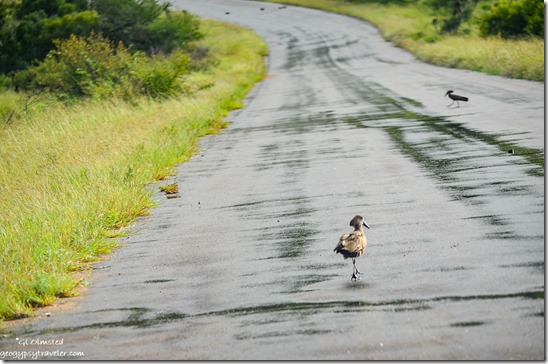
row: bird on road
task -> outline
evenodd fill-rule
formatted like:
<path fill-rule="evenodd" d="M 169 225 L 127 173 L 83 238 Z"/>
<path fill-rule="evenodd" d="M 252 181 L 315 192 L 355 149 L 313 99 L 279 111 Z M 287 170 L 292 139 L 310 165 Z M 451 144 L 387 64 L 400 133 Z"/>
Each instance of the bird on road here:
<path fill-rule="evenodd" d="M 353 281 L 358 279 L 357 274 L 362 274 L 356 266 L 355 259 L 363 254 L 367 244 L 367 240 L 363 230 L 363 226 L 370 228 L 362 216 L 356 215 L 350 222 L 350 226 L 354 227 L 354 232 L 343 234 L 340 238 L 338 243 L 334 250 L 337 253 L 341 253 L 345 259 L 352 258 L 353 262 L 353 271 L 351 279 Z"/>
<path fill-rule="evenodd" d="M 449 90 L 445 95 L 446 96 L 450 96 L 448 97 L 454 101 L 449 105 L 446 107 L 449 107 L 454 104 L 455 101 L 457 101 L 457 107 L 460 107 L 459 101 L 462 101 L 467 102 L 468 100 L 468 98 L 466 97 L 454 94 L 452 93 L 454 92 L 453 90 Z"/>

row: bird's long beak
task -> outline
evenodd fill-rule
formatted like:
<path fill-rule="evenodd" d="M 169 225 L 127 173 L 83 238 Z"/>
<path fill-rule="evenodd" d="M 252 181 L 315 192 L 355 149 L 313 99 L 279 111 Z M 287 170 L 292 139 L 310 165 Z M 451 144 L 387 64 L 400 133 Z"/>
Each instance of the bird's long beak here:
<path fill-rule="evenodd" d="M 370 229 L 369 225 L 364 221 L 363 220 L 363 224 L 366 228 Z"/>
<path fill-rule="evenodd" d="M 443 96 L 446 96 L 451 92 L 445 92 L 447 93 Z"/>

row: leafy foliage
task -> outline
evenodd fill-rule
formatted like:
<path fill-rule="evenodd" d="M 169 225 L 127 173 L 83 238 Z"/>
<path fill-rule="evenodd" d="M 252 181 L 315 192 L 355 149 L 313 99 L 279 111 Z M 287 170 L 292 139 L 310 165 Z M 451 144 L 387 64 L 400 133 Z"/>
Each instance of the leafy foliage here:
<path fill-rule="evenodd" d="M 521 36 L 533 36 L 544 37 L 544 3 L 539 0 L 500 0 L 492 4 L 488 12 L 479 19 L 481 34 L 485 36 L 492 35 L 499 35 L 504 38 L 511 38 Z"/>
<path fill-rule="evenodd" d="M 479 26 L 481 36 L 498 35 L 504 38 L 509 38 L 533 36 L 544 37 L 544 3 L 539 0 L 421 0 L 428 6 L 435 10 L 442 18 L 432 21 L 441 33 L 457 33 L 463 24 L 473 23 Z M 481 9 L 478 13 L 475 8 Z M 475 17 L 471 20 L 473 13 Z"/>
<path fill-rule="evenodd" d="M 169 4 L 160 5 L 156 0 L 94 0 L 92 6 L 98 13 L 102 14 L 102 19 L 99 31 L 112 40 L 116 42 L 120 41 L 132 46 L 139 50 L 146 50 L 151 46 L 150 41 L 150 35 L 147 26 L 168 9 Z"/>
<path fill-rule="evenodd" d="M 177 48 L 186 48 L 190 41 L 200 38 L 199 23 L 195 17 L 187 13 L 172 13 L 169 9 L 169 4 L 160 4 L 158 0 L 1 0 L 0 5 L 0 74 L 6 74 L 25 69 L 44 58 L 55 46 L 54 39 L 67 39 L 73 35 L 86 37 L 93 32 L 98 33 L 116 43 L 121 42 L 133 52 L 143 51 L 149 54 L 168 53 Z"/>
<path fill-rule="evenodd" d="M 202 37 L 199 27 L 199 23 L 194 16 L 186 12 L 169 12 L 164 16 L 159 16 L 147 26 L 147 31 L 149 35 L 149 45 L 147 51 L 154 53 L 168 53 L 179 47 L 188 48 L 187 45 L 192 41 Z"/>
<path fill-rule="evenodd" d="M 162 97 L 172 95 L 183 90 L 179 78 L 187 73 L 190 65 L 190 57 L 181 51 L 175 52 L 166 57 L 155 57 L 149 58 L 142 52 L 131 53 L 121 41 L 116 45 L 101 35 L 93 33 L 85 38 L 72 35 L 68 40 L 54 40 L 56 48 L 49 53 L 44 61 L 26 71 L 18 73 L 15 81 L 18 86 L 24 89 L 41 89 L 51 92 L 64 99 L 76 97 L 82 97 L 105 98 L 115 96 L 130 99 L 135 96 L 144 94 L 154 97 Z"/>
<path fill-rule="evenodd" d="M 470 17 L 475 6 L 478 0 L 426 0 L 425 2 L 434 9 L 444 11 L 450 14 L 447 18 L 442 20 L 439 25 L 439 29 L 441 33 L 456 33 L 462 23 L 466 22 Z"/>
<path fill-rule="evenodd" d="M 21 2 L 9 1 L 0 3 L 0 74 L 28 67 L 34 60 L 43 59 L 53 46 L 53 39 L 60 38 L 68 38 L 71 34 L 82 35 L 90 34 L 91 30 L 99 24 L 99 14 L 94 11 L 84 9 L 85 2 L 73 2 L 69 0 L 22 0 Z"/>

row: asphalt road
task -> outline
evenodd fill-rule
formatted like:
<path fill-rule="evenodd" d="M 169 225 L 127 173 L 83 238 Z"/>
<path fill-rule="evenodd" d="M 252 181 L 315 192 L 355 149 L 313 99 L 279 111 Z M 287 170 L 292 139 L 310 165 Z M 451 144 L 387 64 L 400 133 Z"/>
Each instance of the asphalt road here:
<path fill-rule="evenodd" d="M 246 107 L 230 115 L 232 125 L 223 133 L 203 139 L 201 154 L 178 168 L 179 198 L 168 199 L 158 192 L 159 207 L 136 225 L 134 234 L 122 241 L 123 247 L 95 268 L 89 289 L 68 308 L 52 311 L 50 316 L 3 332 L 0 350 L 42 351 L 42 358 L 55 358 L 44 350 L 84 353 L 84 359 L 492 359 L 544 359 L 544 85 L 427 65 L 381 39 L 374 27 L 354 19 L 312 10 L 246 1 L 174 0 L 174 5 L 203 16 L 241 24 L 254 30 L 269 43 L 269 75 L 249 96 Z M 348 223 L 355 214 L 363 214 L 370 226 L 367 252 L 356 262 L 363 274 L 360 281 L 351 282 L 352 262 L 332 252 L 340 235 L 351 230 Z M 447 89 L 469 97 L 470 102 L 448 108 Z M 60 345 L 21 341 L 35 338 L 62 340 Z"/>

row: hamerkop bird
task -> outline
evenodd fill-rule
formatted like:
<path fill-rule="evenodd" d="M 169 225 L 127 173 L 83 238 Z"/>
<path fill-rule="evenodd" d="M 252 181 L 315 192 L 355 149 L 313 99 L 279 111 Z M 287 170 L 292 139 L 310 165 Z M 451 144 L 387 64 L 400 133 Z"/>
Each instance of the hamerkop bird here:
<path fill-rule="evenodd" d="M 337 253 L 341 253 L 345 259 L 349 258 L 353 258 L 353 272 L 351 280 L 358 280 L 357 274 L 362 274 L 357 268 L 355 264 L 355 258 L 361 256 L 367 245 L 367 241 L 364 233 L 363 226 L 367 227 L 369 230 L 369 226 L 361 215 L 356 215 L 350 222 L 350 226 L 354 227 L 354 232 L 345 234 L 341 236 L 337 245 L 334 250 Z"/>
<path fill-rule="evenodd" d="M 449 90 L 445 95 L 446 96 L 450 96 L 448 97 L 454 101 L 449 105 L 446 107 L 449 107 L 454 104 L 455 101 L 457 101 L 457 107 L 460 107 L 459 101 L 462 101 L 467 102 L 468 100 L 468 98 L 466 97 L 454 94 L 452 93 L 454 92 L 453 90 Z"/>

